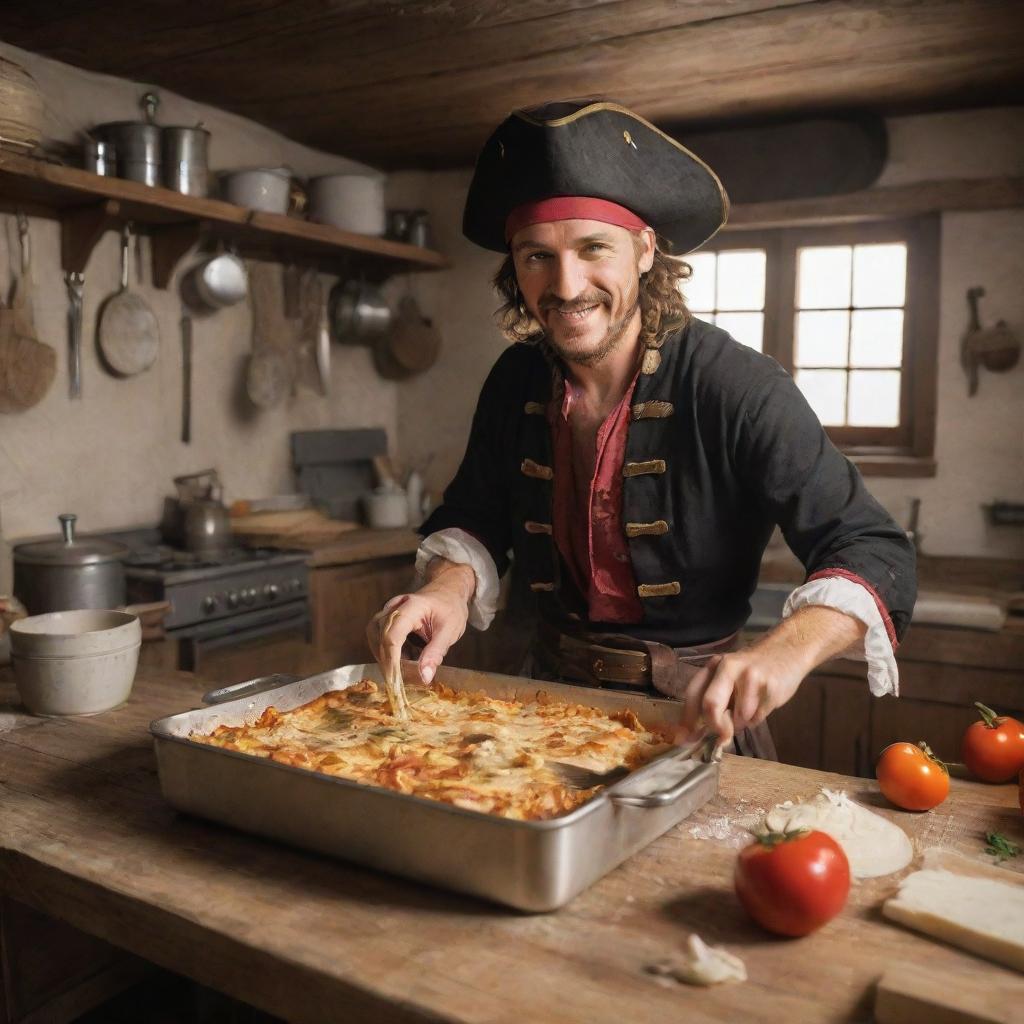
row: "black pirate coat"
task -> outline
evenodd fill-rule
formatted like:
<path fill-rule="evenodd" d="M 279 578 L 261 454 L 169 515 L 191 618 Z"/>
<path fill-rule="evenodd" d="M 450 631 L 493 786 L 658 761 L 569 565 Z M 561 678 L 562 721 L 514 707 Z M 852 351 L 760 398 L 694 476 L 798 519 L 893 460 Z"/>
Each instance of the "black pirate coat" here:
<path fill-rule="evenodd" d="M 623 521 L 644 616 L 638 624 L 587 622 L 587 607 L 560 558 L 552 533 L 552 442 L 547 410 L 558 381 L 545 354 L 533 346 L 514 344 L 501 355 L 482 388 L 464 459 L 441 504 L 419 529 L 424 535 L 454 526 L 472 533 L 487 547 L 501 576 L 508 566 L 510 551 L 536 594 L 541 618 L 561 628 L 620 633 L 677 647 L 711 641 L 733 633 L 746 623 L 763 553 L 776 523 L 808 573 L 843 576 L 867 583 L 891 620 L 890 636 L 898 641 L 909 623 L 916 595 L 915 552 L 905 534 L 866 489 L 857 468 L 834 447 L 791 377 L 772 359 L 736 342 L 723 330 L 696 319 L 666 338 L 654 363 L 645 362 L 634 393 L 623 471 Z"/>

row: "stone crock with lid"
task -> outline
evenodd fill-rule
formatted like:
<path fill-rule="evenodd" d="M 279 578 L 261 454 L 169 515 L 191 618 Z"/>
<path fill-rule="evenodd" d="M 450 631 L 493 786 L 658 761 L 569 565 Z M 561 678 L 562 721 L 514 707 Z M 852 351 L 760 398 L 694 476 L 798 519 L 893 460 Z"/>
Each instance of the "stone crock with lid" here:
<path fill-rule="evenodd" d="M 112 609 L 124 606 L 126 598 L 124 569 L 122 560 L 128 552 L 126 546 L 97 537 L 75 537 L 74 528 L 77 516 L 63 513 L 59 517 L 62 534 L 59 538 L 24 543 L 14 546 L 15 594 L 24 604 L 31 615 L 48 612 L 87 608 Z"/>

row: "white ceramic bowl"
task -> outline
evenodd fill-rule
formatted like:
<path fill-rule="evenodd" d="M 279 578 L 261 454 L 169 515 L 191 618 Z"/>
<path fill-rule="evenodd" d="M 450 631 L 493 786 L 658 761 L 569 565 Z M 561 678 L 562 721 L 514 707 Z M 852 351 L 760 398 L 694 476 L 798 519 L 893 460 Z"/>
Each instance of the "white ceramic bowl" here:
<path fill-rule="evenodd" d="M 222 186 L 224 197 L 231 203 L 256 210 L 284 214 L 288 212 L 291 178 L 288 172 L 278 169 L 260 169 L 233 171 L 222 178 Z"/>
<path fill-rule="evenodd" d="M 18 691 L 29 712 L 40 716 L 95 715 L 124 703 L 131 692 L 141 646 L 141 626 L 137 616 L 114 610 L 88 609 L 56 612 L 29 617 L 12 623 L 10 629 L 12 662 Z"/>
<path fill-rule="evenodd" d="M 386 231 L 386 213 L 384 203 L 384 181 L 383 177 L 361 174 L 332 174 L 311 179 L 308 184 L 309 216 L 311 220 L 354 232 L 375 236 L 383 236 Z"/>

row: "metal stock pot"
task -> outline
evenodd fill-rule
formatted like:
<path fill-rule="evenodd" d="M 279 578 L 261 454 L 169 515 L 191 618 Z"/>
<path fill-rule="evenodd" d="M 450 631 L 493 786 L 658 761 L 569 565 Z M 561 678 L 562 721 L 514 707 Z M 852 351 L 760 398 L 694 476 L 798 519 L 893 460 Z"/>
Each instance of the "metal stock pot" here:
<path fill-rule="evenodd" d="M 129 552 L 125 546 L 99 538 L 76 538 L 74 534 L 75 514 L 60 514 L 62 537 L 17 545 L 13 550 L 15 577 L 14 585 L 15 593 L 32 615 L 56 611 L 91 608 L 110 609 L 124 606 L 126 598 L 124 568 L 121 560 Z"/>

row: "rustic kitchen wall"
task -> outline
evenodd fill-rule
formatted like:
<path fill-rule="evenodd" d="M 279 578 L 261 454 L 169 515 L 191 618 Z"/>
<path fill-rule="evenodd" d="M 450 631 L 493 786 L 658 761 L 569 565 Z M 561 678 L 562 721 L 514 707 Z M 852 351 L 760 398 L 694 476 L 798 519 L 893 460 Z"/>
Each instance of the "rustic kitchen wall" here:
<path fill-rule="evenodd" d="M 945 215 L 942 219 L 938 385 L 937 476 L 930 479 L 868 478 L 868 486 L 905 526 L 911 497 L 922 498 L 920 528 L 926 553 L 1024 557 L 1024 530 L 1018 527 L 987 526 L 980 506 L 995 499 L 1024 501 L 1024 364 L 1000 376 L 983 371 L 978 396 L 969 399 L 958 347 L 967 322 L 966 289 L 977 284 L 987 289 L 981 310 L 986 326 L 1001 317 L 1024 340 L 1024 209 Z M 497 302 L 486 283 L 500 260 L 463 240 L 460 228 L 462 205 L 471 172 L 393 175 L 390 184 L 391 206 L 422 205 L 430 210 L 440 248 L 453 260 L 454 269 L 446 274 L 420 277 L 412 284 L 425 309 L 437 318 L 446 343 L 442 359 L 426 375 L 399 385 L 398 446 L 412 461 L 422 463 L 432 455 L 427 483 L 438 492 L 451 477 L 460 461 L 480 384 L 505 344 L 489 318 Z M 1018 143 L 1024 130 L 1024 107 L 895 118 L 890 121 L 890 159 L 877 187 L 927 180 L 1024 175 L 1024 152 Z"/>
<path fill-rule="evenodd" d="M 274 410 L 257 411 L 244 395 L 243 377 L 253 327 L 247 303 L 194 322 L 193 442 L 180 443 L 181 402 L 180 307 L 176 280 L 166 292 L 150 287 L 147 246 L 140 290 L 159 318 L 161 353 L 152 369 L 130 380 L 113 379 L 99 366 L 94 340 L 98 307 L 119 285 L 119 238 L 110 231 L 93 252 L 86 272 L 82 400 L 69 400 L 66 352 L 68 302 L 60 266 L 59 225 L 55 220 L 31 218 L 33 301 L 38 336 L 58 351 L 58 378 L 42 402 L 27 412 L 0 416 L 0 534 L 5 540 L 55 530 L 58 512 L 74 511 L 83 529 L 116 528 L 158 521 L 163 495 L 173 492 L 171 477 L 215 465 L 220 470 L 229 499 L 279 493 L 292 489 L 287 439 L 291 430 L 326 427 L 383 426 L 394 436 L 396 391 L 377 376 L 366 349 L 334 346 L 331 397 L 303 389 Z M 212 134 L 210 160 L 213 169 L 288 165 L 301 174 L 365 169 L 362 164 L 308 149 L 243 118 L 162 91 L 158 120 L 166 124 L 203 124 Z M 47 136 L 74 143 L 82 130 L 104 121 L 139 119 L 138 101 L 144 85 L 82 71 L 0 43 L 0 53 L 30 70 L 48 101 Z M 15 217 L 0 215 L 0 288 L 5 290 L 19 253 Z M 0 593 L 5 583 L 5 560 L 0 556 Z"/>

